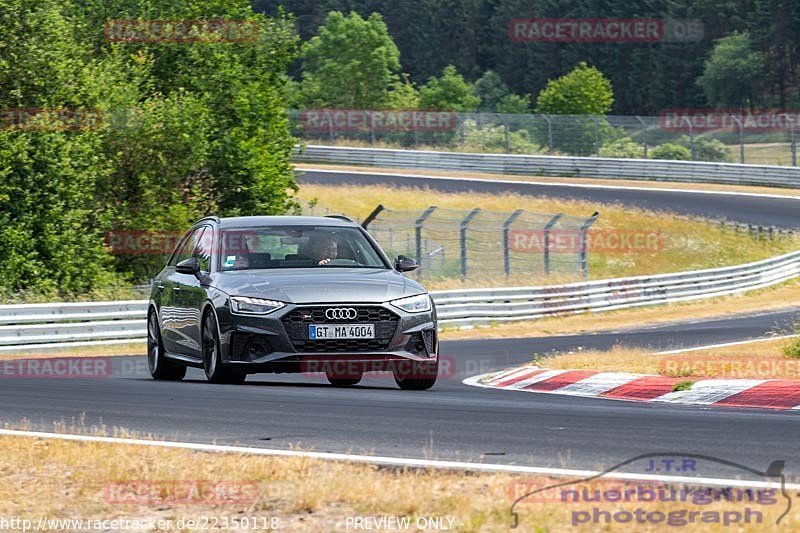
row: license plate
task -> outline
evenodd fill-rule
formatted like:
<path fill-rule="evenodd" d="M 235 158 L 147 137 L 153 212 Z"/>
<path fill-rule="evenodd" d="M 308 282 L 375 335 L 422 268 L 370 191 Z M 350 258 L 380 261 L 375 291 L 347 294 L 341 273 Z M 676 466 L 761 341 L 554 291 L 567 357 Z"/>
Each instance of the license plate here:
<path fill-rule="evenodd" d="M 309 327 L 309 340 L 335 339 L 375 339 L 374 324 L 311 324 Z"/>

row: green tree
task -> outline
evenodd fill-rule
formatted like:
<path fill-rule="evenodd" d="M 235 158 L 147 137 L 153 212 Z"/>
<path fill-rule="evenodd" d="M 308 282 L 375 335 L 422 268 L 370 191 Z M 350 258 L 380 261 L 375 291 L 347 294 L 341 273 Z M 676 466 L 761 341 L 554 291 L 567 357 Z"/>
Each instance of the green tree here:
<path fill-rule="evenodd" d="M 400 54 L 380 14 L 373 13 L 366 20 L 353 11 L 348 17 L 337 11 L 331 11 L 317 35 L 307 42 L 302 52 L 303 66 L 303 92 L 308 105 L 341 108 L 373 109 L 387 106 L 390 90 L 397 81 L 400 70 Z"/>
<path fill-rule="evenodd" d="M 547 85 L 537 96 L 536 109 L 537 113 L 578 115 L 603 115 L 610 111 L 614 101 L 613 89 L 610 81 L 597 68 L 588 66 L 585 62 L 581 62 L 577 67 L 567 74 L 557 79 L 548 81 Z"/>
<path fill-rule="evenodd" d="M 421 109 L 430 110 L 441 110 L 463 112 L 474 112 L 480 103 L 480 99 L 473 93 L 473 88 L 452 65 L 448 65 L 442 72 L 440 77 L 431 77 L 425 85 L 420 88 L 420 99 L 419 104 Z"/>
<path fill-rule="evenodd" d="M 474 93 L 480 99 L 479 110 L 489 112 L 496 111 L 497 107 L 501 100 L 510 94 L 508 87 L 503 81 L 498 74 L 491 70 L 487 70 L 474 84 Z"/>
<path fill-rule="evenodd" d="M 528 114 L 531 112 L 530 105 L 530 95 L 525 95 L 509 94 L 501 98 L 496 107 L 496 111 L 499 113 L 510 114 Z"/>
<path fill-rule="evenodd" d="M 764 55 L 760 51 L 753 50 L 749 34 L 736 32 L 716 41 L 714 47 L 704 65 L 703 73 L 697 80 L 707 100 L 712 106 L 721 107 L 729 106 L 744 107 L 755 104 L 758 88 L 764 74 L 766 66 Z"/>

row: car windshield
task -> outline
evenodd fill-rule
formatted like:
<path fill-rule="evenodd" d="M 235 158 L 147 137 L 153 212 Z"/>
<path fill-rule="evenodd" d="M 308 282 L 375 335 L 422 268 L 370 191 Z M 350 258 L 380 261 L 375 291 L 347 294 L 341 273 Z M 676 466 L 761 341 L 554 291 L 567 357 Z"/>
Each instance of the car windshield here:
<path fill-rule="evenodd" d="M 296 268 L 388 268 L 378 252 L 359 228 L 323 226 L 281 226 L 275 227 L 241 228 L 222 231 L 222 253 L 220 259 L 220 271 Z"/>

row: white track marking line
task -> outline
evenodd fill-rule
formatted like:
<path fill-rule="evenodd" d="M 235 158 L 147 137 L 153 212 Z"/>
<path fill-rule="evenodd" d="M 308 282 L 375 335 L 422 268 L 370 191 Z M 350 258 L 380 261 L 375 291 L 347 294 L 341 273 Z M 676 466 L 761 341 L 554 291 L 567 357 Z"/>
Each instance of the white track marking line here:
<path fill-rule="evenodd" d="M 388 466 L 478 471 L 497 473 L 525 473 L 558 476 L 572 476 L 582 478 L 601 475 L 605 478 L 613 479 L 657 481 L 677 483 L 688 483 L 698 485 L 769 488 L 781 487 L 778 482 L 754 481 L 734 479 L 644 474 L 617 472 L 604 473 L 599 471 L 502 464 L 495 464 L 373 456 L 319 452 L 307 452 L 247 447 L 123 438 L 0 429 L 0 435 L 72 441 L 157 447 L 209 452 L 230 453 L 267 456 L 299 457 L 325 460 L 388 465 Z M 800 490 L 800 483 L 787 483 L 784 488 L 792 490 Z"/>
<path fill-rule="evenodd" d="M 665 355 L 696 351 L 742 345 L 752 343 L 756 343 L 800 337 L 800 334 L 794 334 L 790 335 L 769 337 L 732 342 L 687 348 L 657 352 L 653 355 Z"/>
<path fill-rule="evenodd" d="M 565 394 L 579 396 L 598 396 L 607 391 L 629 383 L 643 376 L 642 375 L 629 373 L 617 372 L 602 372 L 588 378 L 552 391 L 559 394 Z"/>
<path fill-rule="evenodd" d="M 457 177 L 428 175 L 361 171 L 330 170 L 296 165 L 297 170 L 307 170 L 322 173 L 390 176 L 409 178 L 418 178 L 448 181 L 463 181 L 487 183 L 516 184 L 530 184 L 540 186 L 548 186 L 574 188 L 622 190 L 672 192 L 696 194 L 755 197 L 796 200 L 800 202 L 800 197 L 796 196 L 762 193 L 755 193 L 732 191 L 715 191 L 659 187 L 641 187 L 621 185 L 612 185 L 577 183 L 551 182 L 520 180 L 511 180 L 484 178 Z M 579 179 L 594 179 L 592 178 L 575 178 Z"/>
<path fill-rule="evenodd" d="M 682 404 L 692 404 L 709 405 L 739 393 L 766 382 L 768 380 L 742 379 L 734 379 L 730 380 L 703 380 L 695 382 L 690 389 L 683 391 L 672 392 L 658 397 L 652 400 L 654 402 L 664 402 Z"/>

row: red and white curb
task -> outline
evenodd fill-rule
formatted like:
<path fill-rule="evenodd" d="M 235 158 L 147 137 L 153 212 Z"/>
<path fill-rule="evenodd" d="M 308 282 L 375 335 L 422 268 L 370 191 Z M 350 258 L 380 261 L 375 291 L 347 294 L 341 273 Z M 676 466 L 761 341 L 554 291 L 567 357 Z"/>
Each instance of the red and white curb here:
<path fill-rule="evenodd" d="M 532 366 L 523 366 L 507 370 L 475 376 L 463 380 L 464 384 L 478 387 L 528 392 L 557 394 L 645 402 L 658 402 L 689 405 L 701 405 L 726 407 L 757 408 L 783 410 L 800 409 L 800 381 L 783 380 L 733 379 L 711 379 L 694 381 L 688 390 L 674 391 L 676 384 L 691 380 L 661 376 L 614 372 L 599 372 L 591 370 L 550 370 Z"/>

